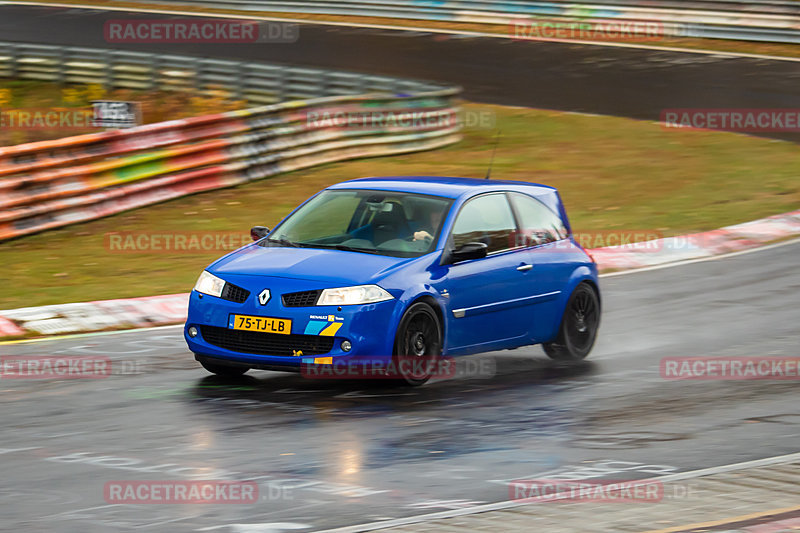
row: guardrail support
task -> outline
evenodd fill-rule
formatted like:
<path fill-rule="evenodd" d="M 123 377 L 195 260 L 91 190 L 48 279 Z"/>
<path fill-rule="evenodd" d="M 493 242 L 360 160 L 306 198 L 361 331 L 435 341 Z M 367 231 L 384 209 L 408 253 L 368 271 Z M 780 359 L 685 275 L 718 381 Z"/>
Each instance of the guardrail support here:
<path fill-rule="evenodd" d="M 219 86 L 227 90 L 235 100 L 249 100 L 251 104 L 273 103 L 287 100 L 297 95 L 307 98 L 331 95 L 358 94 L 379 90 L 396 90 L 409 84 L 419 88 L 430 86 L 413 81 L 312 68 L 196 58 L 188 56 L 178 56 L 70 47 L 62 47 L 57 50 L 42 46 L 0 42 L 0 49 L 6 50 L 11 59 L 10 70 L 13 77 L 45 79 L 62 84 L 74 79 L 68 72 L 70 62 L 100 63 L 101 68 L 92 67 L 87 83 L 96 78 L 106 89 L 135 87 L 151 90 L 191 90 L 200 93 L 212 86 Z M 28 55 L 37 58 L 43 57 L 55 65 L 48 68 L 22 68 L 25 64 L 20 61 Z"/>
<path fill-rule="evenodd" d="M 18 65 L 19 53 L 18 46 L 15 44 L 8 44 L 7 47 L 9 51 L 10 61 L 10 66 L 9 70 L 12 77 L 17 77 L 19 73 Z"/>

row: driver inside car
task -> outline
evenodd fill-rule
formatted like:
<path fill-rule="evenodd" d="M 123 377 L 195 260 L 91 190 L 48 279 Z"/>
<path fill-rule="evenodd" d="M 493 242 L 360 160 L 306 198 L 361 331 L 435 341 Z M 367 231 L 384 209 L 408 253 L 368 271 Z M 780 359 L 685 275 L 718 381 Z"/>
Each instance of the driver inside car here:
<path fill-rule="evenodd" d="M 400 246 L 399 242 L 429 244 L 437 233 L 443 217 L 444 209 L 438 205 L 428 205 L 428 202 L 405 205 L 396 199 L 386 201 L 374 202 L 370 208 L 375 211 L 369 223 L 349 233 L 353 239 L 368 242 L 376 246 Z M 409 218 L 406 213 L 414 213 Z"/>
<path fill-rule="evenodd" d="M 437 231 L 442 220 L 443 210 L 439 209 L 417 209 L 423 213 L 418 213 L 419 216 L 415 216 L 414 220 L 410 221 L 410 224 L 415 230 L 412 235 L 412 241 L 425 241 L 429 242 L 433 240 L 434 236 Z"/>

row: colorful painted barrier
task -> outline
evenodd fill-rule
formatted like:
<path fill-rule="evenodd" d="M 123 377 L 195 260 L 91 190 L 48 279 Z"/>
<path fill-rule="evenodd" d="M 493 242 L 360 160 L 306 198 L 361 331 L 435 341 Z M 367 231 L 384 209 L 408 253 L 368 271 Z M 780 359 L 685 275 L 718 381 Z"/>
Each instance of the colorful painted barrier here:
<path fill-rule="evenodd" d="M 180 324 L 186 320 L 188 293 L 159 296 L 43 306 L 0 311 L 0 337 L 36 336 L 175 324 Z M 774 240 L 800 235 L 800 210 L 707 232 L 654 240 L 636 244 L 593 249 L 589 250 L 602 271 L 627 270 L 719 255 L 754 248 Z"/>
<path fill-rule="evenodd" d="M 457 89 L 447 89 L 401 97 L 385 94 L 333 97 L 290 102 L 187 120 L 151 125 L 119 132 L 86 135 L 53 141 L 0 149 L 0 240 L 21 236 L 73 223 L 85 221 L 185 195 L 239 184 L 288 171 L 334 161 L 434 149 L 460 140 L 456 102 Z"/>

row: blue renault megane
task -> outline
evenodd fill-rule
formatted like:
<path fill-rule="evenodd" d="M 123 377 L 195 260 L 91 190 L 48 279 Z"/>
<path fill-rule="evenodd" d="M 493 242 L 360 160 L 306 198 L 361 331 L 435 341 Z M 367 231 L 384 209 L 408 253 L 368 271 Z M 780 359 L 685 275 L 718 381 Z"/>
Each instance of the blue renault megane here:
<path fill-rule="evenodd" d="M 259 225 L 251 230 L 254 242 L 222 257 L 204 270 L 191 293 L 185 338 L 196 358 L 209 372 L 227 376 L 240 375 L 252 368 L 291 371 L 346 362 L 407 359 L 429 363 L 442 358 L 541 343 L 548 356 L 561 361 L 579 361 L 588 355 L 594 343 L 600 320 L 600 301 L 596 263 L 573 239 L 564 206 L 555 188 L 523 182 L 436 177 L 373 177 L 342 182 L 317 193 L 293 211 L 271 231 Z M 432 365 L 397 365 L 398 379 L 418 386 L 432 377 Z"/>

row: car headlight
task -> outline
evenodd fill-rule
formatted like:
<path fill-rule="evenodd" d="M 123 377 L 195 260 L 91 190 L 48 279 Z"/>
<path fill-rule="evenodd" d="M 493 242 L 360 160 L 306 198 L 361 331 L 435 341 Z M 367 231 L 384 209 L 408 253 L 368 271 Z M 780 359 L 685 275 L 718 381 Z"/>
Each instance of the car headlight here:
<path fill-rule="evenodd" d="M 203 271 L 198 279 L 194 288 L 198 292 L 213 296 L 220 297 L 225 284 L 225 281 L 213 275 L 206 271 Z"/>
<path fill-rule="evenodd" d="M 322 292 L 318 300 L 317 305 L 349 305 L 375 303 L 391 299 L 393 299 L 392 295 L 382 288 L 376 285 L 362 285 L 349 287 L 325 289 Z"/>

